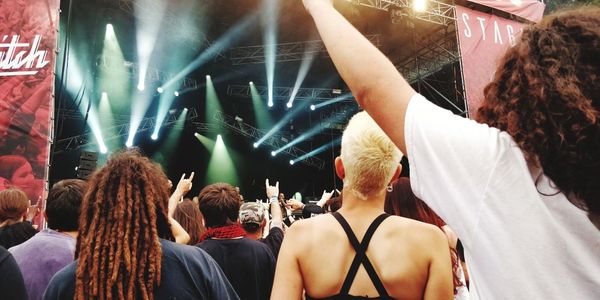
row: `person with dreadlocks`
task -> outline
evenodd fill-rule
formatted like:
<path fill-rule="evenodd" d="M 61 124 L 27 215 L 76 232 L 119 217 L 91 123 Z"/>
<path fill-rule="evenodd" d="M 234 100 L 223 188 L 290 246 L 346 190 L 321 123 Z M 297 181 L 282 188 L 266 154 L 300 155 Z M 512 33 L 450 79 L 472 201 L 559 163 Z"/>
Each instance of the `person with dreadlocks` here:
<path fill-rule="evenodd" d="M 76 251 L 78 259 L 57 273 L 52 279 L 44 295 L 45 300 L 63 299 L 239 299 L 220 268 L 210 256 L 196 247 L 174 243 L 167 211 L 169 192 L 168 179 L 159 167 L 134 149 L 114 154 L 105 166 L 91 176 L 89 183 L 90 188 L 85 195 L 82 203 Z"/>
<path fill-rule="evenodd" d="M 336 10 L 332 0 L 304 0 L 305 6 L 311 15 L 337 69 L 357 100 L 409 159 L 411 186 L 416 196 L 424 200 L 457 234 L 464 246 L 471 282 L 471 299 L 598 299 L 600 283 L 600 131 L 600 8 L 594 5 L 557 12 L 547 16 L 537 24 L 524 28 L 518 42 L 500 58 L 491 83 L 484 90 L 484 100 L 478 112 L 472 112 L 476 120 L 462 118 L 433 104 L 417 93 L 401 75 L 393 64 Z"/>
<path fill-rule="evenodd" d="M 271 291 L 275 269 L 275 258 L 268 246 L 263 243 L 246 237 L 246 233 L 239 222 L 240 198 L 238 192 L 233 186 L 225 183 L 216 183 L 204 187 L 199 194 L 199 207 L 204 217 L 207 230 L 201 237 L 198 246 L 210 254 L 218 263 L 242 300 L 261 300 L 268 299 Z M 276 195 L 271 201 L 277 203 Z M 271 194 L 277 195 L 278 191 Z"/>

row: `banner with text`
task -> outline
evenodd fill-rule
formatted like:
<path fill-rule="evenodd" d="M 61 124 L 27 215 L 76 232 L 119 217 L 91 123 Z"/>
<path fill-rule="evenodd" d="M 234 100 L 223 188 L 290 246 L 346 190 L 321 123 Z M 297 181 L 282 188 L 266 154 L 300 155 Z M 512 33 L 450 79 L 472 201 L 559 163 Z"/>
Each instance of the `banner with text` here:
<path fill-rule="evenodd" d="M 468 0 L 471 2 L 476 3 L 493 8 L 504 11 L 523 18 L 533 22 L 537 22 L 541 20 L 545 8 L 545 4 L 537 0 Z"/>
<path fill-rule="evenodd" d="M 53 98 L 54 72 L 57 44 L 59 0 L 29 0 L 27 1 L 0 1 L 0 25 L 0 190 L 13 186 L 21 189 L 27 194 L 33 206 L 44 194 L 44 187 L 48 177 L 49 137 L 51 133 L 51 115 L 53 111 Z"/>
<path fill-rule="evenodd" d="M 459 46 L 463 68 L 464 80 L 468 108 L 470 117 L 475 116 L 483 98 L 483 89 L 492 79 L 497 66 L 498 61 L 509 47 L 514 46 L 525 24 L 491 15 L 456 5 L 457 27 L 459 33 Z"/>

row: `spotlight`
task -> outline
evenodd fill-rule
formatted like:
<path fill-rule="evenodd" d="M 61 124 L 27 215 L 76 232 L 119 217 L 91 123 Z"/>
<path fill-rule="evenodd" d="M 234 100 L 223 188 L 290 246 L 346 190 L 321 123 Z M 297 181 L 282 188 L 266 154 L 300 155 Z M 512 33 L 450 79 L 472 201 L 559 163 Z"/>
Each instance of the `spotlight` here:
<path fill-rule="evenodd" d="M 178 97 L 180 95 L 178 91 L 175 91 L 174 94 L 175 97 Z"/>
<path fill-rule="evenodd" d="M 125 145 L 129 148 L 133 146 L 133 141 L 128 140 Z"/>
<path fill-rule="evenodd" d="M 314 105 L 310 105 L 310 108 L 313 112 L 316 108 L 316 106 Z"/>
<path fill-rule="evenodd" d="M 427 6 L 426 0 L 413 0 L 413 9 L 417 12 L 422 12 L 426 10 L 426 4 Z"/>
<path fill-rule="evenodd" d="M 106 30 L 112 32 L 114 32 L 114 29 L 112 24 L 108 23 L 106 26 Z"/>
<path fill-rule="evenodd" d="M 188 108 L 184 108 L 183 111 L 186 112 L 188 111 Z"/>
<path fill-rule="evenodd" d="M 277 155 L 278 154 L 274 151 L 271 151 L 271 154 L 273 157 Z"/>
<path fill-rule="evenodd" d="M 139 83 L 137 86 L 137 88 L 139 91 L 143 91 L 145 88 L 145 87 L 143 83 Z"/>
<path fill-rule="evenodd" d="M 289 102 L 285 105 L 289 108 L 293 107 L 292 106 L 292 103 L 290 102 Z"/>
<path fill-rule="evenodd" d="M 103 97 L 107 97 L 107 92 L 105 92 L 103 91 L 101 95 Z"/>
<path fill-rule="evenodd" d="M 206 75 L 206 79 L 211 79 L 211 76 L 210 75 Z"/>
<path fill-rule="evenodd" d="M 158 138 L 158 134 L 154 133 L 151 135 L 151 139 L 153 140 L 157 140 Z"/>
<path fill-rule="evenodd" d="M 159 87 L 155 90 L 159 93 L 163 93 L 164 91 L 165 90 L 161 87 Z"/>
<path fill-rule="evenodd" d="M 290 165 L 294 165 L 295 162 L 293 161 L 295 160 L 291 160 L 289 161 Z"/>
<path fill-rule="evenodd" d="M 196 132 L 195 134 L 194 132 L 194 136 L 198 138 L 198 137 L 202 136 L 200 134 Z"/>
<path fill-rule="evenodd" d="M 256 148 L 258 148 L 259 144 L 255 142 L 254 144 L 253 142 L 253 147 Z"/>
<path fill-rule="evenodd" d="M 102 145 L 100 147 L 100 151 L 102 154 L 106 154 L 108 151 L 106 146 Z"/>
<path fill-rule="evenodd" d="M 273 107 L 273 102 L 268 102 L 268 107 Z"/>
<path fill-rule="evenodd" d="M 252 85 L 254 84 L 253 81 L 250 81 L 249 84 Z"/>
<path fill-rule="evenodd" d="M 243 122 L 243 118 L 240 117 L 236 115 L 235 118 L 236 121 L 239 122 Z"/>

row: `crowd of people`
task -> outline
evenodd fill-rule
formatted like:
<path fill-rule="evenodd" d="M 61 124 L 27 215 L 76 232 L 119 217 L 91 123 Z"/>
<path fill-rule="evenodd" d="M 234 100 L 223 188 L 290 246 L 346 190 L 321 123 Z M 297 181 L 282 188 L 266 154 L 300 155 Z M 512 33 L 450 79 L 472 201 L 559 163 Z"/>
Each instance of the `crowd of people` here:
<path fill-rule="evenodd" d="M 556 13 L 523 31 L 520 41 L 503 56 L 475 120 L 464 119 L 434 105 L 413 90 L 388 59 L 335 10 L 330 0 L 304 0 L 334 63 L 364 111 L 352 117 L 342 135 L 340 155 L 334 161 L 336 175 L 344 182 L 342 191 L 324 191 L 318 203 L 303 203 L 297 199 L 286 200 L 277 183 L 266 180 L 264 201 L 244 201 L 239 189 L 227 183 L 208 184 L 193 199 L 185 198 L 192 187 L 194 174 L 183 174 L 175 187 L 158 165 L 134 149 L 117 152 L 86 181 L 70 179 L 54 183 L 43 206 L 32 206 L 27 194 L 13 187 L 0 192 L 0 299 L 458 299 L 597 299 L 600 295 L 600 85 L 600 8 L 589 7 Z M 30 221 L 40 213 L 45 214 L 48 227 L 40 231 Z M 401 177 L 400 159 L 406 154 L 410 163 L 410 178 Z"/>

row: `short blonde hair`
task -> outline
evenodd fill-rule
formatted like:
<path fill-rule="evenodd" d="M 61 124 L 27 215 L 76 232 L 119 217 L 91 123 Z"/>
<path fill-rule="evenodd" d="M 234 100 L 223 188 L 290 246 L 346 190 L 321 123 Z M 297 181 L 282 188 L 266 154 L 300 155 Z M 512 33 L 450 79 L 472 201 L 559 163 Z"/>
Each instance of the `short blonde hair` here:
<path fill-rule="evenodd" d="M 341 151 L 341 157 L 345 170 L 344 189 L 353 192 L 361 199 L 365 200 L 370 196 L 380 192 L 385 189 L 395 172 L 399 162 L 402 157 L 402 153 L 368 114 L 364 111 L 358 113 L 351 118 L 342 136 Z"/>

